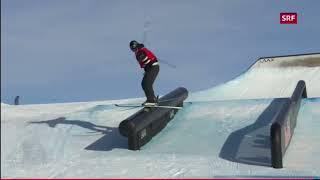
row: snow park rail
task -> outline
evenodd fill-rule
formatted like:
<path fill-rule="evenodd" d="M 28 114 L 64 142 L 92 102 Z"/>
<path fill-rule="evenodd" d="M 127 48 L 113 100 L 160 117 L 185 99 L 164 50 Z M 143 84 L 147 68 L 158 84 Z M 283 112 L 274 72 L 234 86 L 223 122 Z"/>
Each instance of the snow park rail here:
<path fill-rule="evenodd" d="M 169 121 L 171 121 L 178 110 L 177 109 L 159 108 L 150 108 L 148 112 L 143 109 L 124 120 L 120 123 L 119 128 L 120 134 L 128 138 L 128 149 L 133 150 L 139 150 L 141 146 L 145 145 L 147 143 L 158 133 L 166 126 Z M 188 94 L 187 88 L 179 87 L 166 95 L 159 99 L 159 105 L 166 106 L 176 106 L 183 107 L 183 101 L 187 98 Z"/>
<path fill-rule="evenodd" d="M 271 145 L 271 162 L 273 168 L 283 168 L 283 157 L 289 145 L 294 132 L 294 128 L 296 127 L 296 123 L 302 97 L 303 98 L 307 98 L 306 85 L 304 81 L 300 80 L 297 85 L 291 97 L 286 99 L 286 101 L 273 118 L 271 127 L 270 131 Z"/>

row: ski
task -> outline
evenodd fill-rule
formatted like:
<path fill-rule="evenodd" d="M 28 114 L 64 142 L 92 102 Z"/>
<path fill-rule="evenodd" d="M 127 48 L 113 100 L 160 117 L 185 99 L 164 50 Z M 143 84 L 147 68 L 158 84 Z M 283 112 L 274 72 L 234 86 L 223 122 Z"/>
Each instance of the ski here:
<path fill-rule="evenodd" d="M 182 109 L 182 107 L 172 106 L 167 106 L 157 105 L 151 106 L 145 105 L 147 106 L 136 104 L 114 104 L 115 106 L 120 107 L 138 107 L 136 108 L 140 107 L 153 108 L 161 108 L 176 109 Z"/>

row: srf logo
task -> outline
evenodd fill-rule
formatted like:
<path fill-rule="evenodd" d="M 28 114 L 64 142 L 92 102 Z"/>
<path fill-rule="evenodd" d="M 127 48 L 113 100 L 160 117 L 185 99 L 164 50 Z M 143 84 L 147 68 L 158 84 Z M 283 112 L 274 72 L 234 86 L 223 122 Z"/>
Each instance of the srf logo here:
<path fill-rule="evenodd" d="M 297 24 L 298 18 L 298 17 L 297 13 L 280 13 L 280 24 Z"/>

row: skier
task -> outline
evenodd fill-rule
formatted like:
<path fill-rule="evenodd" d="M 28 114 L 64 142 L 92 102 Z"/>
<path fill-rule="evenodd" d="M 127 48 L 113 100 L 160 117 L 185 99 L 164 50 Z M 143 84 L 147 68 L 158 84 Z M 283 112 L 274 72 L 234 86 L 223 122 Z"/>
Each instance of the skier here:
<path fill-rule="evenodd" d="M 141 84 L 147 99 L 142 105 L 147 106 L 156 106 L 158 102 L 158 101 L 154 93 L 153 86 L 153 84 L 159 72 L 159 63 L 156 56 L 149 50 L 143 46 L 145 45 L 134 40 L 132 40 L 129 45 L 130 45 L 130 49 L 134 52 L 137 60 L 140 65 L 141 68 L 144 68 L 145 73 Z"/>
<path fill-rule="evenodd" d="M 19 102 L 20 96 L 16 96 L 14 100 L 14 104 L 17 105 L 19 105 Z"/>

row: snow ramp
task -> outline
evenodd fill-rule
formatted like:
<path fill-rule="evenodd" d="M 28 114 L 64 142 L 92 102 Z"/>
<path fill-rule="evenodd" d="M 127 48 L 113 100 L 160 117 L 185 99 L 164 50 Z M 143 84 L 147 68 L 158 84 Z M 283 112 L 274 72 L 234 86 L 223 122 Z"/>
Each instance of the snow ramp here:
<path fill-rule="evenodd" d="M 139 110 L 113 107 L 113 103 L 141 103 L 141 99 L 64 104 L 1 106 L 1 177 L 62 178 L 96 178 L 129 177 L 133 178 L 156 177 L 160 178 L 215 177 L 314 177 L 320 176 L 320 156 L 317 155 L 320 148 L 320 100 L 319 96 L 320 64 L 320 54 L 261 58 L 244 73 L 238 77 L 228 82 L 204 91 L 191 93 L 183 109 L 178 112 L 162 131 L 138 151 L 129 151 L 126 138 L 120 135 L 118 129 L 119 123 Z M 292 138 L 283 160 L 283 170 L 271 168 L 270 131 L 273 116 L 285 102 L 287 98 L 291 97 L 299 80 L 305 81 L 307 92 L 309 98 L 301 100 L 301 104 L 297 117 L 297 124 Z"/>
<path fill-rule="evenodd" d="M 273 98 L 290 97 L 292 94 L 296 85 L 299 80 L 304 80 L 307 86 L 308 97 L 320 97 L 320 74 L 319 76 L 320 68 L 320 53 L 316 53 L 312 54 L 306 54 L 285 56 L 265 57 L 260 58 L 246 71 L 234 79 L 228 82 L 212 88 L 210 89 L 194 93 L 190 97 L 189 101 L 207 101 L 218 100 L 241 99 L 260 99 Z"/>

